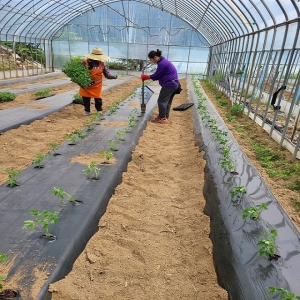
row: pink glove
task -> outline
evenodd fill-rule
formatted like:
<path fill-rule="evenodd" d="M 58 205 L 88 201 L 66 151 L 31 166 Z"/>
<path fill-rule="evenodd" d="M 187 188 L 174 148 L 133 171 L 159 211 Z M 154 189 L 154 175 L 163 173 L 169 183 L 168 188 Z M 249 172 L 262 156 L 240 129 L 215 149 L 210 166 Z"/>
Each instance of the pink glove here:
<path fill-rule="evenodd" d="M 150 79 L 150 76 L 146 74 L 141 74 L 141 78 L 143 81 L 146 80 Z"/>

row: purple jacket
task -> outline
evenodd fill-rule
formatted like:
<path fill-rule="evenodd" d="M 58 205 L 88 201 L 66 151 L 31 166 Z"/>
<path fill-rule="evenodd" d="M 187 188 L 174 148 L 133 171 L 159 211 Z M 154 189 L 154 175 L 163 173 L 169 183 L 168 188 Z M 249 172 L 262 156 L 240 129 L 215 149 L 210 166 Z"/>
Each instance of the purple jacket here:
<path fill-rule="evenodd" d="M 158 62 L 157 71 L 149 77 L 153 80 L 159 80 L 159 84 L 162 86 L 178 86 L 179 81 L 178 78 L 177 71 L 175 67 L 170 61 L 163 57 L 160 57 L 160 59 Z"/>

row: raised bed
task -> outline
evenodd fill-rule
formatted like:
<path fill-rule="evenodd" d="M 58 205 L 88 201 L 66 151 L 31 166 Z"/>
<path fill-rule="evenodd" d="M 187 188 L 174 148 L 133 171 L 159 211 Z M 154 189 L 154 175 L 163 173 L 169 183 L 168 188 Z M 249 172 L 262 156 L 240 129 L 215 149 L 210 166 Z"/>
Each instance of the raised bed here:
<path fill-rule="evenodd" d="M 122 175 L 131 159 L 131 152 L 138 142 L 156 104 L 157 95 L 155 93 L 147 105 L 146 113 L 141 114 L 137 96 L 125 100 L 114 113 L 106 113 L 99 125 L 93 124 L 94 130 L 90 131 L 83 130 L 88 134 L 71 146 L 68 140 L 56 151 L 61 155 L 52 155 L 50 160 L 46 160 L 43 168 L 35 168 L 31 166 L 23 170 L 17 186 L 12 188 L 4 184 L 0 186 L 0 229 L 1 243 L 0 252 L 8 255 L 11 265 L 4 288 L 11 288 L 19 293 L 17 299 L 33 300 L 51 299 L 51 295 L 48 291 L 48 285 L 66 276 L 72 267 L 73 263 L 85 247 L 86 243 L 97 230 L 99 220 L 104 213 L 108 202 L 113 193 L 115 188 L 121 181 Z M 114 153 L 115 163 L 108 165 L 101 165 L 100 176 L 98 180 L 88 179 L 83 171 L 87 166 L 77 163 L 71 163 L 70 158 L 83 153 L 87 154 L 109 149 L 109 140 L 118 138 L 116 131 L 125 128 L 118 123 L 127 123 L 130 116 L 137 120 L 131 130 L 124 135 L 125 139 L 116 144 L 117 149 Z M 58 211 L 59 219 L 55 224 L 50 225 L 50 232 L 57 238 L 53 240 L 42 237 L 44 232 L 41 227 L 34 231 L 22 229 L 25 220 L 34 219 L 28 212 L 33 209 L 40 210 Z M 74 205 L 68 201 L 61 207 L 59 199 L 50 192 L 54 187 L 62 188 L 79 200 L 78 205 Z M 129 105 L 133 102 L 138 104 L 137 106 Z M 118 125 L 110 126 L 105 126 L 116 123 Z"/>
<path fill-rule="evenodd" d="M 206 161 L 204 194 L 207 201 L 205 210 L 211 219 L 211 239 L 213 243 L 213 254 L 219 282 L 228 292 L 230 299 L 235 300 L 241 299 L 246 300 L 280 299 L 278 291 L 272 296 L 268 294 L 270 286 L 281 288 L 300 296 L 300 287 L 299 283 L 300 273 L 300 253 L 299 232 L 257 171 L 247 158 L 200 86 L 198 81 L 189 81 L 188 86 L 190 101 L 195 104 L 193 108 L 193 115 L 195 130 L 195 136 L 201 151 L 205 151 L 205 157 Z M 278 234 L 276 241 L 278 259 L 272 259 L 259 253 L 258 241 L 262 238 L 262 234 L 274 229 Z M 234 166 L 234 172 L 221 166 L 225 159 L 222 153 L 222 145 L 212 129 L 217 127 L 218 132 L 228 132 L 225 137 L 230 154 L 230 159 Z M 243 219 L 243 210 L 250 206 L 262 203 L 268 203 L 268 209 L 263 211 L 259 220 Z M 245 187 L 246 193 L 237 197 L 232 197 L 231 191 L 237 187 Z M 199 97 L 195 91 L 194 85 L 206 100 L 202 101 L 199 110 Z M 209 121 L 215 120 L 215 126 L 210 126 Z M 202 114 L 205 108 L 206 113 Z"/>

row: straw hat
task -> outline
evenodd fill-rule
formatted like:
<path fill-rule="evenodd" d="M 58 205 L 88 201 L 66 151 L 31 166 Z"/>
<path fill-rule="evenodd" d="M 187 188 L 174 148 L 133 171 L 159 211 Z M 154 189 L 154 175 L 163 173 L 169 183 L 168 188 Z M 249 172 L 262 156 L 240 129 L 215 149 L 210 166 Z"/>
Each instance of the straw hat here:
<path fill-rule="evenodd" d="M 92 52 L 88 54 L 85 55 L 86 57 L 94 60 L 101 61 L 109 60 L 110 57 L 106 55 L 104 55 L 102 49 L 95 47 L 97 48 L 93 48 Z"/>

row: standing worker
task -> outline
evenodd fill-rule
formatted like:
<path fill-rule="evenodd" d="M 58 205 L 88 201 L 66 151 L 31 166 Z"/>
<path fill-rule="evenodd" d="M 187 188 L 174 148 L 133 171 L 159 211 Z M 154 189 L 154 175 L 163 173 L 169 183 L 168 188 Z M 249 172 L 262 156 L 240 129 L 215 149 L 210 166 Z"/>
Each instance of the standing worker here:
<path fill-rule="evenodd" d="M 90 116 L 90 101 L 93 97 L 95 102 L 95 107 L 98 113 L 102 111 L 102 74 L 104 74 L 105 78 L 110 79 L 117 79 L 117 75 L 113 75 L 109 73 L 108 68 L 105 66 L 104 61 L 109 59 L 109 56 L 104 55 L 102 49 L 98 48 L 94 48 L 90 54 L 86 54 L 85 57 L 88 57 L 82 63 L 89 71 L 92 81 L 91 85 L 84 89 L 84 88 L 80 87 L 79 92 L 80 96 L 82 96 L 85 111 L 84 116 Z"/>
<path fill-rule="evenodd" d="M 159 113 L 158 117 L 150 122 L 164 124 L 168 122 L 172 101 L 175 94 L 179 87 L 179 81 L 177 71 L 174 65 L 168 60 L 162 56 L 162 52 L 158 48 L 157 51 L 150 51 L 148 55 L 150 61 L 157 64 L 157 69 L 155 73 L 151 75 L 141 74 L 142 81 L 150 79 L 155 80 L 159 80 L 159 83 L 162 88 L 161 88 L 157 102 L 158 106 Z"/>

